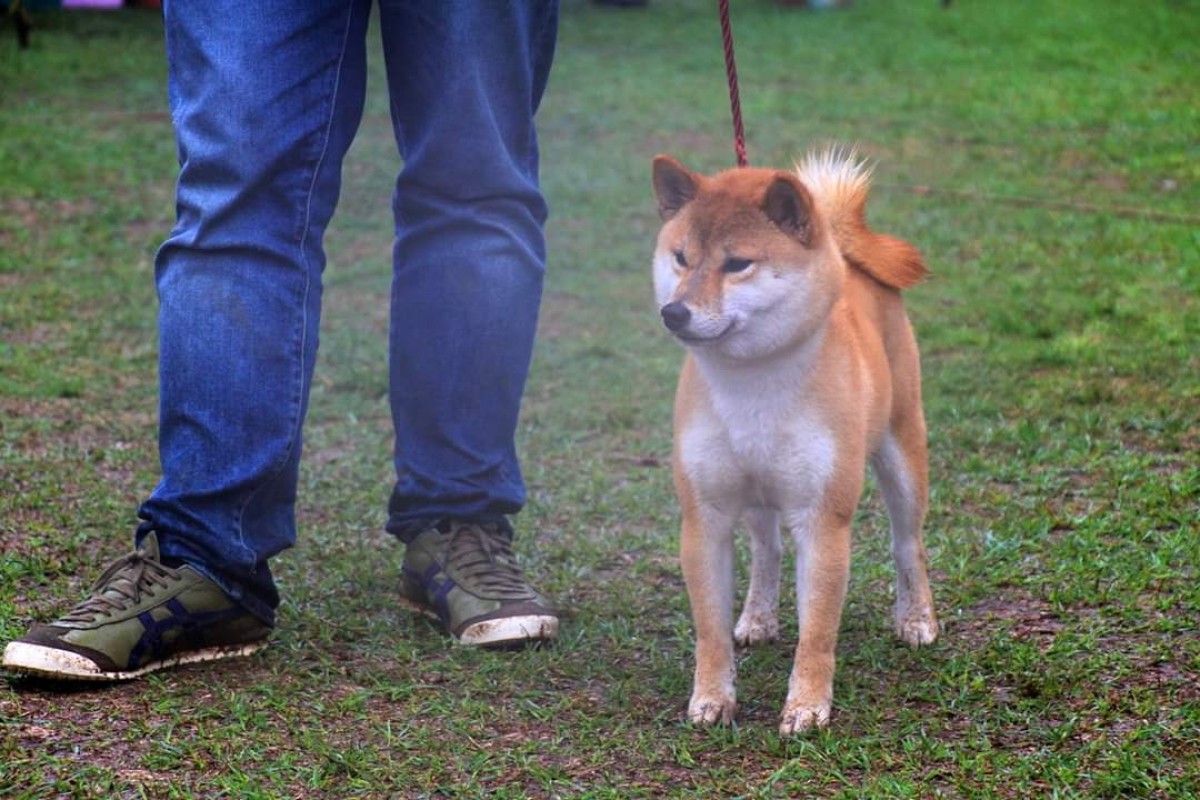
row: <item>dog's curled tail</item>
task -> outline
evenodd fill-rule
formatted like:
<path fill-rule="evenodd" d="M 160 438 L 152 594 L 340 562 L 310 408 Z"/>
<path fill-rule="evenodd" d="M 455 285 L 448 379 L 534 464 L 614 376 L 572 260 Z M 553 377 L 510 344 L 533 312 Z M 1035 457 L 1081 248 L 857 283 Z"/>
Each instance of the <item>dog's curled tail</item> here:
<path fill-rule="evenodd" d="M 872 169 L 853 149 L 833 147 L 822 151 L 812 151 L 796 165 L 797 175 L 814 196 L 831 228 L 836 243 L 851 265 L 862 270 L 881 283 L 898 290 L 912 287 L 925 278 L 928 272 L 920 252 L 912 245 L 902 240 L 872 231 L 866 224 L 865 211 Z"/>

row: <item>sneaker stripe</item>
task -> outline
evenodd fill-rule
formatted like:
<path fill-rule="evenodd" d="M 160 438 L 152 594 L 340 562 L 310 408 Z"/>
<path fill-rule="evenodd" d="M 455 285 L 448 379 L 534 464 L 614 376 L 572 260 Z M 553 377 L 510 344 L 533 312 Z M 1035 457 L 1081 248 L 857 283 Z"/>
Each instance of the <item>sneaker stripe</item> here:
<path fill-rule="evenodd" d="M 451 611 L 449 603 L 449 593 L 458 585 L 446 575 L 443 580 L 439 580 L 439 575 L 443 575 L 439 564 L 434 563 L 425 571 L 423 582 L 430 601 L 444 625 L 448 627 L 451 622 Z"/>
<path fill-rule="evenodd" d="M 406 593 L 406 600 L 423 612 L 434 616 L 449 630 L 451 623 L 451 611 L 449 603 L 449 595 L 456 585 L 452 579 L 438 580 L 438 576 L 442 574 L 438 565 L 434 563 L 423 572 L 404 566 L 402 571 L 409 589 Z"/>
<path fill-rule="evenodd" d="M 131 651 L 128 659 L 127 670 L 138 670 L 146 657 L 155 662 L 170 657 L 173 646 L 186 638 L 188 634 L 198 632 L 206 625 L 241 616 L 244 612 L 238 607 L 212 612 L 191 612 L 176 598 L 172 598 L 163 605 L 172 615 L 159 620 L 154 618 L 148 610 L 137 615 L 145 631 Z M 167 633 L 182 627 L 183 633 L 168 640 Z"/>

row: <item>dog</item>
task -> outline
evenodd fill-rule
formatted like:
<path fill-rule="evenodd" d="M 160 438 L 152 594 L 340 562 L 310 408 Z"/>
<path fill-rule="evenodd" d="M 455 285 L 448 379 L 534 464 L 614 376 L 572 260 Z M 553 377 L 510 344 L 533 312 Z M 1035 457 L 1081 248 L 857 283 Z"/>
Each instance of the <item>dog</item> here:
<path fill-rule="evenodd" d="M 673 475 L 681 512 L 681 564 L 695 625 L 695 674 L 687 717 L 699 726 L 733 722 L 736 710 L 735 645 L 753 645 L 777 639 L 782 525 L 795 539 L 798 642 L 779 730 L 785 736 L 828 724 L 831 713 L 836 641 L 849 577 L 852 520 L 870 461 L 888 511 L 897 576 L 893 624 L 900 639 L 913 646 L 932 644 L 938 632 L 921 531 L 928 501 L 927 435 L 921 401 L 919 352 L 900 294 L 927 276 L 922 256 L 910 243 L 869 230 L 864 216 L 871 171 L 853 151 L 834 148 L 808 155 L 793 172 L 744 166 L 709 176 L 694 173 L 667 154 L 653 160 L 653 186 L 662 223 L 653 260 L 654 287 L 663 324 L 687 349 L 677 388 L 674 411 Z M 733 529 L 743 518 L 751 534 L 750 583 L 741 615 L 734 626 Z"/>

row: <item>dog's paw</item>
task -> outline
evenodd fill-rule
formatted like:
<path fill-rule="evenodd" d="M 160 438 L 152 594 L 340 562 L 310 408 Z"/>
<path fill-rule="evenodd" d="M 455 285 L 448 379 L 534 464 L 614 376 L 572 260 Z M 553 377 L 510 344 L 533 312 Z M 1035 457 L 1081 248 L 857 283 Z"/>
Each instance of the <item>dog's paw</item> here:
<path fill-rule="evenodd" d="M 831 714 L 831 704 L 826 703 L 813 705 L 800 703 L 795 704 L 789 703 L 785 708 L 782 715 L 779 730 L 781 736 L 790 736 L 814 729 L 826 727 L 829 723 Z"/>
<path fill-rule="evenodd" d="M 733 722 L 736 710 L 736 700 L 732 697 L 710 697 L 693 695 L 689 704 L 688 713 L 689 721 L 693 724 L 706 727 L 718 724 L 727 725 Z"/>
<path fill-rule="evenodd" d="M 932 644 L 938 636 L 939 628 L 936 615 L 932 608 L 914 608 L 904 612 L 897 611 L 895 620 L 896 632 L 900 639 L 911 646 L 917 647 Z"/>
<path fill-rule="evenodd" d="M 735 643 L 739 646 L 751 646 L 775 641 L 779 635 L 779 627 L 777 618 L 773 615 L 746 613 L 742 614 L 734 630 Z"/>

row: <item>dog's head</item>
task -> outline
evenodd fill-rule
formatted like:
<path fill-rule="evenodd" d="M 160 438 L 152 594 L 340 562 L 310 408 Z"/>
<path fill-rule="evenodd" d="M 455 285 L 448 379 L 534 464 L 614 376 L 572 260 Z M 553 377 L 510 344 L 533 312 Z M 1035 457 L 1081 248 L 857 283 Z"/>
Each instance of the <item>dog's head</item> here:
<path fill-rule="evenodd" d="M 656 295 L 664 325 L 685 345 L 738 358 L 759 358 L 797 343 L 818 330 L 839 297 L 846 267 L 812 194 L 795 173 L 745 167 L 708 176 L 693 173 L 672 157 L 660 155 L 653 161 L 653 184 L 663 225 L 658 237 L 653 266 Z"/>

